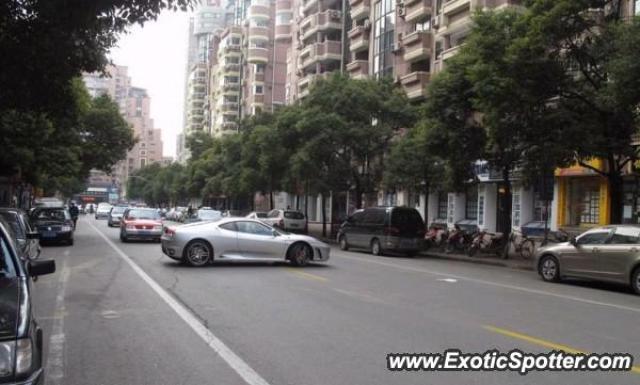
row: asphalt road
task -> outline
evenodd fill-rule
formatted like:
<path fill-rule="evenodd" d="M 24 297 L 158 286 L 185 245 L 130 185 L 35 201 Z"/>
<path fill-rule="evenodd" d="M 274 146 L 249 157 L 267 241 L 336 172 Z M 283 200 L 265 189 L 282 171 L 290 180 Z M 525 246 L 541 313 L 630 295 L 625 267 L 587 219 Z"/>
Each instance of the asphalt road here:
<path fill-rule="evenodd" d="M 120 243 L 117 229 L 108 228 L 105 222 L 86 217 L 79 220 L 75 246 L 45 247 L 42 256 L 56 259 L 58 272 L 37 281 L 35 303 L 47 340 L 47 384 L 141 384 L 292 385 L 489 384 L 640 384 L 639 361 L 634 372 L 539 372 L 522 375 L 511 372 L 390 372 L 386 366 L 386 355 L 393 352 L 430 353 L 457 347 L 465 352 L 506 351 L 517 348 L 527 352 L 547 352 L 558 348 L 589 352 L 628 352 L 640 359 L 640 299 L 624 287 L 581 282 L 546 284 L 533 273 L 505 268 L 423 258 L 375 257 L 363 252 L 333 250 L 330 262 L 297 269 L 284 264 L 259 263 L 217 264 L 203 268 L 188 268 L 163 256 L 157 243 Z"/>

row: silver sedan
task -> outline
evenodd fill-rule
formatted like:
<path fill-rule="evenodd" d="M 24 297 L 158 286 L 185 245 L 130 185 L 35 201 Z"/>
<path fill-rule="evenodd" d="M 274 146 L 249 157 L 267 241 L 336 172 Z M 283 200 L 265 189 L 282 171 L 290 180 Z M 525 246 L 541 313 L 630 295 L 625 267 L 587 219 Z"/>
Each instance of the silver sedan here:
<path fill-rule="evenodd" d="M 286 260 L 296 266 L 306 265 L 310 261 L 328 261 L 330 252 L 330 246 L 310 236 L 290 234 L 267 225 L 255 219 L 243 218 L 225 218 L 217 221 L 202 222 L 174 227 L 165 227 L 161 240 L 163 253 L 173 259 L 182 261 L 193 266 L 203 266 L 215 260 L 258 260 L 279 261 Z"/>

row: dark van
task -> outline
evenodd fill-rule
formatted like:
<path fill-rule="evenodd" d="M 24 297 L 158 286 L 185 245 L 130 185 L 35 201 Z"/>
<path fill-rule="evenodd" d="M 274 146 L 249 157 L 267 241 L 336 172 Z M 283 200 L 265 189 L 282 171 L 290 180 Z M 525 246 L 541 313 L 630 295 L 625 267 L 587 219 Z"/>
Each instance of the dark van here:
<path fill-rule="evenodd" d="M 342 225 L 336 236 L 342 250 L 346 250 L 351 247 L 369 249 L 373 255 L 381 255 L 385 252 L 400 252 L 413 255 L 422 249 L 425 232 L 425 225 L 418 211 L 414 208 L 402 207 L 374 207 L 357 211 L 348 218 Z"/>

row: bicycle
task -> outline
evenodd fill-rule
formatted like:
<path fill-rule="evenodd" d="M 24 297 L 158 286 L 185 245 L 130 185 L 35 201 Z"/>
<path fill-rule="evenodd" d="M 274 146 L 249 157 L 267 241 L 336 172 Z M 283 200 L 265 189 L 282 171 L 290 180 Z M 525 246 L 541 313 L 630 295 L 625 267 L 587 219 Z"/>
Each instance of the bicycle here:
<path fill-rule="evenodd" d="M 513 230 L 509 237 L 509 244 L 513 245 L 514 251 L 520 255 L 524 259 L 530 259 L 533 255 L 535 251 L 535 244 L 534 240 L 530 238 L 526 235 L 520 231 Z"/>

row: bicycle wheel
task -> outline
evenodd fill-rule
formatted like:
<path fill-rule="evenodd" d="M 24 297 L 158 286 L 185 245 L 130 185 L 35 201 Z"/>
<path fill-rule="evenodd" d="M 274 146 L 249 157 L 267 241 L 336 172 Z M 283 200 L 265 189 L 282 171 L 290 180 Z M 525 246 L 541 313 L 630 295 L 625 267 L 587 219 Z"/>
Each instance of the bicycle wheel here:
<path fill-rule="evenodd" d="M 520 254 L 523 259 L 529 259 L 533 256 L 535 249 L 535 245 L 532 239 L 525 239 L 522 244 L 520 250 Z"/>

